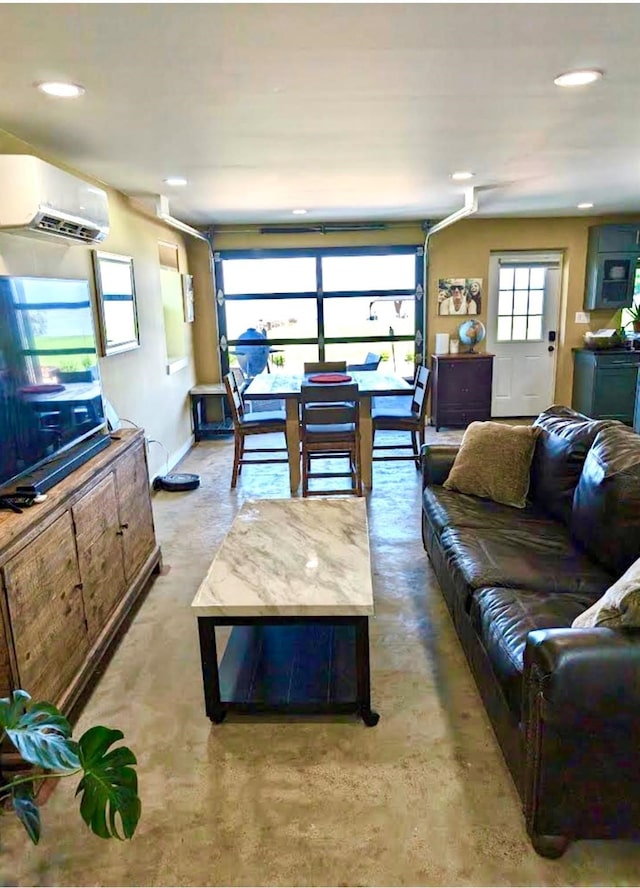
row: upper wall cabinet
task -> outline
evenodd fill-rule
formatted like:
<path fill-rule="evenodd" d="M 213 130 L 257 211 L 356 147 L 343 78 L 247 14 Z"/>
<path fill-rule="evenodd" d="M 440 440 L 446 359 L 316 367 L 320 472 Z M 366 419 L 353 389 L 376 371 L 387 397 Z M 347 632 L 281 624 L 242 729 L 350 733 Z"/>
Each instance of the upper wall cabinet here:
<path fill-rule="evenodd" d="M 584 308 L 589 309 L 616 309 L 632 306 L 636 266 L 640 257 L 640 225 L 613 225 L 591 226 L 589 233 L 585 301 Z"/>

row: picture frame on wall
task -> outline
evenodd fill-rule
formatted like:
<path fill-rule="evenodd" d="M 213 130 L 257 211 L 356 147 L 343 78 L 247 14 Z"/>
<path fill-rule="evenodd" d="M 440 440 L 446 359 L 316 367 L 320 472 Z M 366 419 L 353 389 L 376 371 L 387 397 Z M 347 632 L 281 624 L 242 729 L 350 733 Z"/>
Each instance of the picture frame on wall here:
<path fill-rule="evenodd" d="M 438 315 L 462 315 L 471 316 L 480 314 L 482 310 L 482 279 L 476 278 L 451 278 L 439 280 L 438 299 Z"/>
<path fill-rule="evenodd" d="M 185 322 L 190 323 L 194 321 L 194 298 L 193 275 L 189 274 L 183 274 L 182 277 L 183 299 L 183 304 L 184 318 Z"/>
<path fill-rule="evenodd" d="M 93 257 L 99 325 L 99 341 L 102 356 L 109 356 L 140 347 L 140 343 L 133 263 L 133 257 L 93 250 Z"/>

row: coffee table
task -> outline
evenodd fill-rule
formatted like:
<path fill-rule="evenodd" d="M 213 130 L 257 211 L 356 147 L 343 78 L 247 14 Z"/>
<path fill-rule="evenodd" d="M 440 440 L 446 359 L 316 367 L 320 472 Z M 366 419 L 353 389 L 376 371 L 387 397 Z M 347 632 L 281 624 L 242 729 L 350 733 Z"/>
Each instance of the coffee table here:
<path fill-rule="evenodd" d="M 368 727 L 377 724 L 380 716 L 371 710 L 368 620 L 374 611 L 365 499 L 329 497 L 316 499 L 252 500 L 243 504 L 192 603 L 198 622 L 206 714 L 215 723 L 222 722 L 227 712 L 319 714 L 334 713 L 357 713 Z M 215 632 L 218 626 L 233 626 L 219 664 Z"/>

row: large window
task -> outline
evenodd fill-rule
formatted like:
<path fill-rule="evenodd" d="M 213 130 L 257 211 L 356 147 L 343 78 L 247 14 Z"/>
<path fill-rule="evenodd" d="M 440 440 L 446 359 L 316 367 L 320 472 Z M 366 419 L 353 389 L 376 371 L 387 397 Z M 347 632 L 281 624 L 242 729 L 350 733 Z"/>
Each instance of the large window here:
<path fill-rule="evenodd" d="M 298 250 L 234 251 L 215 253 L 216 289 L 219 335 L 223 372 L 238 364 L 251 376 L 259 372 L 301 372 L 305 361 L 344 359 L 349 363 L 363 363 L 368 352 L 381 355 L 381 367 L 396 375 L 413 378 L 415 365 L 422 359 L 423 334 L 422 275 L 422 247 L 335 248 Z"/>

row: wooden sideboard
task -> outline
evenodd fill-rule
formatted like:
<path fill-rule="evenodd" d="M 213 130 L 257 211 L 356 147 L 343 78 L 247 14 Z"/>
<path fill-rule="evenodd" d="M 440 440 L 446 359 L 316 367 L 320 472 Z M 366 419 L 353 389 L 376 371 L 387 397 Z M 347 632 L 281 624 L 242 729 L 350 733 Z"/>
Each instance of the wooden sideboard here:
<path fill-rule="evenodd" d="M 46 501 L 27 508 L 21 514 L 0 511 L 0 697 L 9 695 L 16 688 L 24 688 L 34 699 L 50 701 L 69 715 L 110 648 L 123 621 L 161 563 L 161 554 L 155 537 L 143 430 L 126 430 L 114 433 L 112 444 L 49 491 Z"/>
<path fill-rule="evenodd" d="M 432 355 L 431 423 L 438 431 L 441 426 L 450 427 L 466 427 L 471 421 L 489 421 L 491 414 L 493 355 L 488 353 L 464 353 L 455 355 Z"/>

